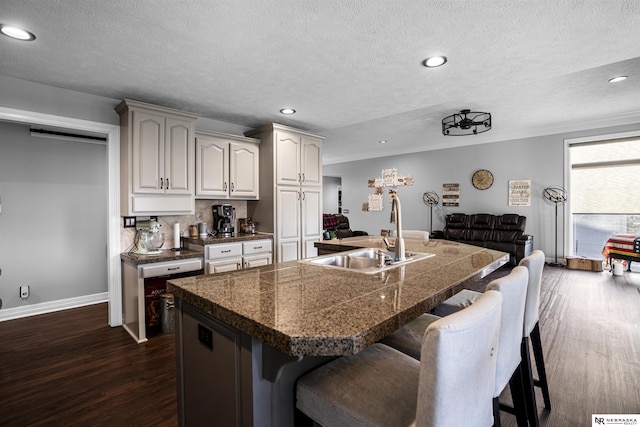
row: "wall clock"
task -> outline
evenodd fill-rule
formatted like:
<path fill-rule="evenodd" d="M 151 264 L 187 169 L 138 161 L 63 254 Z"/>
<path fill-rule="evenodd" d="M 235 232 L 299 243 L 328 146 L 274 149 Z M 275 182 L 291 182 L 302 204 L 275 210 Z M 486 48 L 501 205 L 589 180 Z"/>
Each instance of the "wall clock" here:
<path fill-rule="evenodd" d="M 475 188 L 481 190 L 485 190 L 491 187 L 493 183 L 494 179 L 493 174 L 489 171 L 484 169 L 480 169 L 473 174 L 472 179 L 472 183 Z"/>

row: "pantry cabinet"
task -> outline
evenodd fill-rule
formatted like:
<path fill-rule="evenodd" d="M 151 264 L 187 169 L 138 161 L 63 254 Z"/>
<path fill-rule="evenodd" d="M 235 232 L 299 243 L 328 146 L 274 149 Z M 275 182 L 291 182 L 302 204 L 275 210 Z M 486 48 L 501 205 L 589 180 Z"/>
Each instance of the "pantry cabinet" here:
<path fill-rule="evenodd" d="M 196 196 L 201 199 L 257 199 L 259 195 L 259 143 L 257 139 L 211 132 L 196 131 Z"/>
<path fill-rule="evenodd" d="M 121 210 L 123 216 L 146 215 L 188 214 L 194 213 L 194 174 L 195 150 L 194 145 L 195 121 L 198 115 L 130 100 L 124 100 L 115 108 L 120 116 L 121 136 Z"/>
<path fill-rule="evenodd" d="M 260 161 L 260 200 L 247 202 L 248 215 L 255 221 L 259 222 L 262 231 L 271 232 L 274 236 L 274 260 L 280 262 L 316 256 L 317 252 L 314 243 L 321 240 L 322 233 L 321 216 L 322 177 L 321 150 L 323 137 L 300 130 L 277 124 L 270 124 L 246 134 L 261 140 Z"/>
<path fill-rule="evenodd" d="M 276 138 L 276 185 L 290 185 L 321 186 L 322 183 L 321 150 L 322 139 L 306 134 L 286 130 L 281 128 L 276 130 L 274 137 Z"/>

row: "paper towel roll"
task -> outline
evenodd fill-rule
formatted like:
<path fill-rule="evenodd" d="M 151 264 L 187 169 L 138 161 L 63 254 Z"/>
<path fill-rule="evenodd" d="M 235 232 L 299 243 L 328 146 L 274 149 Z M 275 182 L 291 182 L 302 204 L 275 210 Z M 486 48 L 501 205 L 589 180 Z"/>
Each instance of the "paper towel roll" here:
<path fill-rule="evenodd" d="M 180 249 L 180 224 L 177 222 L 175 222 L 174 225 L 173 236 L 174 234 L 174 249 Z"/>

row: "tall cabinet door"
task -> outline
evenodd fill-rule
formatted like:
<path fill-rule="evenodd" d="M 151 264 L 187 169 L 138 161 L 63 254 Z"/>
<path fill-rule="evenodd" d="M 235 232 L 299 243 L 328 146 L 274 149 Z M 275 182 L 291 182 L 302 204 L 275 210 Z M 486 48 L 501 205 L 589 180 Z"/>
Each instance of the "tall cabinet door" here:
<path fill-rule="evenodd" d="M 197 160 L 196 165 L 196 195 L 207 196 L 217 196 L 222 198 L 226 198 L 228 191 L 228 157 L 229 143 L 219 139 L 202 136 L 198 136 L 196 139 Z"/>
<path fill-rule="evenodd" d="M 190 121 L 173 118 L 166 118 L 165 147 L 165 167 L 164 186 L 166 194 L 192 194 L 193 170 L 191 162 L 193 158 L 191 154 L 193 149 L 190 142 L 192 141 L 192 125 Z"/>
<path fill-rule="evenodd" d="M 313 188 L 303 187 L 301 197 L 302 239 L 302 250 L 303 248 L 302 258 L 307 258 L 317 256 L 317 248 L 314 247 L 314 243 L 319 241 L 322 233 L 321 223 L 321 189 L 317 188 Z"/>
<path fill-rule="evenodd" d="M 277 261 L 281 262 L 299 259 L 301 254 L 300 246 L 301 238 L 301 217 L 300 210 L 301 204 L 300 200 L 301 194 L 299 188 L 295 187 L 279 187 L 277 189 L 277 207 L 276 220 L 277 230 L 275 243 L 278 245 L 277 256 Z"/>
<path fill-rule="evenodd" d="M 322 186 L 322 175 L 321 140 L 307 136 L 302 136 L 301 151 L 301 179 L 302 185 L 309 186 Z"/>
<path fill-rule="evenodd" d="M 132 115 L 132 129 L 133 133 L 132 144 L 132 155 L 133 169 L 132 173 L 133 185 L 133 192 L 144 194 L 160 194 L 165 193 L 161 184 L 164 174 L 164 146 L 165 132 L 164 117 L 158 114 L 154 114 L 138 111 L 134 111 Z"/>
<path fill-rule="evenodd" d="M 300 136 L 289 132 L 278 130 L 275 135 L 276 141 L 276 185 L 300 185 L 301 173 L 300 163 L 301 141 Z"/>
<path fill-rule="evenodd" d="M 257 198 L 259 193 L 259 183 L 258 179 L 259 175 L 259 150 L 258 145 L 250 144 L 230 143 L 230 196 L 236 198 Z"/>

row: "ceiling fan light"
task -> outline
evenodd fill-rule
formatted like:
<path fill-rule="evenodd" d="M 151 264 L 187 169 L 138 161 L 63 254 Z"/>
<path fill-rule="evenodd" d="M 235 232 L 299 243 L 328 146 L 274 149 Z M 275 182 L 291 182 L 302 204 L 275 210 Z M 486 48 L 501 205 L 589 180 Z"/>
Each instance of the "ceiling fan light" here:
<path fill-rule="evenodd" d="M 26 30 L 22 29 L 18 27 L 0 24 L 0 32 L 5 35 L 12 38 L 23 41 L 31 41 L 36 39 L 34 34 Z"/>
<path fill-rule="evenodd" d="M 296 112 L 296 110 L 292 108 L 284 108 L 280 110 L 280 113 L 287 115 L 295 114 Z"/>
<path fill-rule="evenodd" d="M 445 117 L 442 121 L 442 133 L 446 136 L 451 136 L 476 135 L 487 131 L 491 129 L 491 114 L 483 112 L 473 112 L 467 108 L 458 113 Z"/>

